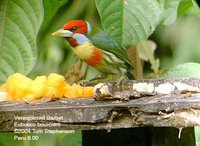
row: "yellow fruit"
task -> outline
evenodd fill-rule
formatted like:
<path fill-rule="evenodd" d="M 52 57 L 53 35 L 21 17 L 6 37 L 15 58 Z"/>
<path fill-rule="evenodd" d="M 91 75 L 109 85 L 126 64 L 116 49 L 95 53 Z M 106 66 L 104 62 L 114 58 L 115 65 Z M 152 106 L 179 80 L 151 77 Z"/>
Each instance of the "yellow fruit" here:
<path fill-rule="evenodd" d="M 37 100 L 43 97 L 46 97 L 50 99 L 65 97 L 70 98 L 93 97 L 94 93 L 94 87 L 85 87 L 75 84 L 71 86 L 66 82 L 64 76 L 54 73 L 50 74 L 48 77 L 44 76 L 39 76 L 33 80 L 21 74 L 17 73 L 16 73 L 9 77 L 5 84 L 3 84 L 0 88 L 0 92 L 7 92 L 8 94 L 8 98 L 6 99 L 13 101 L 18 101 L 25 100 L 29 101 L 33 100 Z"/>
<path fill-rule="evenodd" d="M 34 94 L 28 94 L 24 96 L 23 99 L 23 100 L 28 101 L 30 101 L 37 100 Z"/>
<path fill-rule="evenodd" d="M 65 83 L 65 79 L 64 76 L 54 73 L 53 73 L 49 75 L 48 78 L 48 90 L 46 94 L 49 97 L 53 97 L 54 99 L 54 97 L 58 98 L 59 97 L 63 97 L 65 88 L 66 86 L 70 86 L 69 85 L 66 81 Z"/>
<path fill-rule="evenodd" d="M 83 87 L 79 85 L 73 84 L 75 85 L 69 86 L 68 85 L 65 89 L 64 96 L 68 98 L 74 98 L 89 97 L 93 97 L 94 93 L 94 87 Z"/>
<path fill-rule="evenodd" d="M 65 88 L 64 96 L 68 98 L 77 98 L 77 94 L 78 96 L 77 91 L 73 86 L 69 86 Z"/>
<path fill-rule="evenodd" d="M 84 92 L 83 97 L 93 97 L 94 95 L 94 87 L 84 87 L 84 89 L 83 94 Z"/>
<path fill-rule="evenodd" d="M 47 87 L 47 90 L 44 96 L 47 97 L 52 98 L 50 99 L 58 98 L 63 96 L 63 93 L 59 92 L 56 88 L 52 87 Z"/>
<path fill-rule="evenodd" d="M 32 81 L 29 88 L 28 89 L 29 94 L 33 94 L 37 100 L 39 97 L 45 96 L 43 95 L 46 93 L 47 87 L 47 77 L 45 76 L 40 76 L 38 77 L 34 80 Z"/>
<path fill-rule="evenodd" d="M 55 87 L 64 86 L 66 84 L 64 76 L 54 73 L 51 73 L 48 77 L 48 86 L 52 86 Z"/>
<path fill-rule="evenodd" d="M 13 101 L 14 100 L 20 100 L 21 97 L 25 95 L 26 95 L 28 87 L 29 87 L 31 82 L 32 82 L 32 80 L 21 74 L 17 73 L 14 74 L 8 78 L 7 82 L 5 84 L 5 88 L 6 90 L 9 94 Z"/>

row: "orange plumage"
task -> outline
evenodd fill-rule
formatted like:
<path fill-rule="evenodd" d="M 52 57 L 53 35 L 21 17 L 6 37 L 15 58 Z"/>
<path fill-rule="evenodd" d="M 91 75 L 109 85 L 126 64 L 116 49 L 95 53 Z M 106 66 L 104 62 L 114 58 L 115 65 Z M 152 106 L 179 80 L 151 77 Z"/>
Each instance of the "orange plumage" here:
<path fill-rule="evenodd" d="M 95 48 L 94 49 L 92 55 L 92 57 L 88 60 L 86 62 L 87 64 L 94 67 L 101 64 L 102 59 L 103 55 L 103 54 L 99 49 Z"/>

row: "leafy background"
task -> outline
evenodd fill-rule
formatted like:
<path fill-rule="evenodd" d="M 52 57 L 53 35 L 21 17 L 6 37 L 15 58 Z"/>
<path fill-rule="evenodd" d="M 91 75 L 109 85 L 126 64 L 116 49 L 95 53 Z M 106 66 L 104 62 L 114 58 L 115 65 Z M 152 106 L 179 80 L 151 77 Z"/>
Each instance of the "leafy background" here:
<path fill-rule="evenodd" d="M 84 19 L 92 23 L 93 31 L 91 35 L 95 35 L 99 31 L 103 30 L 110 34 L 113 38 L 117 40 L 129 51 L 133 54 L 130 58 L 134 65 L 138 77 L 153 78 L 161 76 L 166 78 L 180 76 L 199 76 L 200 48 L 200 11 L 197 3 L 193 0 L 116 0 L 112 1 L 104 0 L 38 0 L 0 0 L 0 83 L 5 82 L 8 76 L 15 72 L 19 72 L 27 75 L 33 78 L 39 75 L 46 75 L 50 73 L 55 72 L 65 75 L 71 66 L 76 62 L 76 58 L 72 52 L 70 47 L 63 39 L 51 37 L 51 33 L 60 28 L 66 22 L 73 19 Z M 70 141 L 70 135 L 57 135 L 49 139 L 42 142 L 49 142 L 49 146 L 59 144 L 61 145 Z M 0 133 L 0 145 L 12 145 L 13 141 L 8 144 L 6 138 L 12 138 L 13 133 Z M 81 131 L 74 133 L 75 140 L 71 140 L 71 146 L 74 142 L 78 142 L 73 145 L 81 145 Z M 200 138 L 199 128 L 195 128 L 196 143 L 199 144 L 199 136 Z M 15 142 L 15 145 L 30 145 L 30 143 Z M 41 145 L 41 141 L 38 141 L 31 145 Z M 91 69 L 91 75 L 96 73 Z M 47 137 L 42 136 L 43 140 Z M 168 68 L 170 70 L 165 73 Z"/>
<path fill-rule="evenodd" d="M 9 75 L 17 71 L 25 74 L 29 73 L 32 69 L 36 61 L 37 53 L 37 46 L 36 42 L 37 34 L 43 19 L 43 9 L 40 1 L 22 1 L 24 0 L 14 1 L 4 0 L 0 2 L 0 60 L 0 82 L 5 81 Z"/>

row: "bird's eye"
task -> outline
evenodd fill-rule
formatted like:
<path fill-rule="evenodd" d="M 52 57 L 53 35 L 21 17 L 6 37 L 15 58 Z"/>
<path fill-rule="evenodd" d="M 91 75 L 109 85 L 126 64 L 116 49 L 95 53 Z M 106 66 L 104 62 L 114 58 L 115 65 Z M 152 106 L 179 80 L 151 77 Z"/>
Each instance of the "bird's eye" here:
<path fill-rule="evenodd" d="M 78 29 L 78 27 L 76 26 L 74 26 L 70 29 L 69 30 L 73 32 L 74 31 Z"/>

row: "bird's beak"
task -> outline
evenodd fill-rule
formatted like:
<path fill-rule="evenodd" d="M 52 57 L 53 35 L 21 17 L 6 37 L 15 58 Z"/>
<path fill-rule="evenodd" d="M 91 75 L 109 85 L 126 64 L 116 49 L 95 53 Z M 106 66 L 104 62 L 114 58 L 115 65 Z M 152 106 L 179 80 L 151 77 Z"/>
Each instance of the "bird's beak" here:
<path fill-rule="evenodd" d="M 52 36 L 61 37 L 72 37 L 73 33 L 71 31 L 62 29 L 57 30 L 56 32 L 52 33 Z"/>

